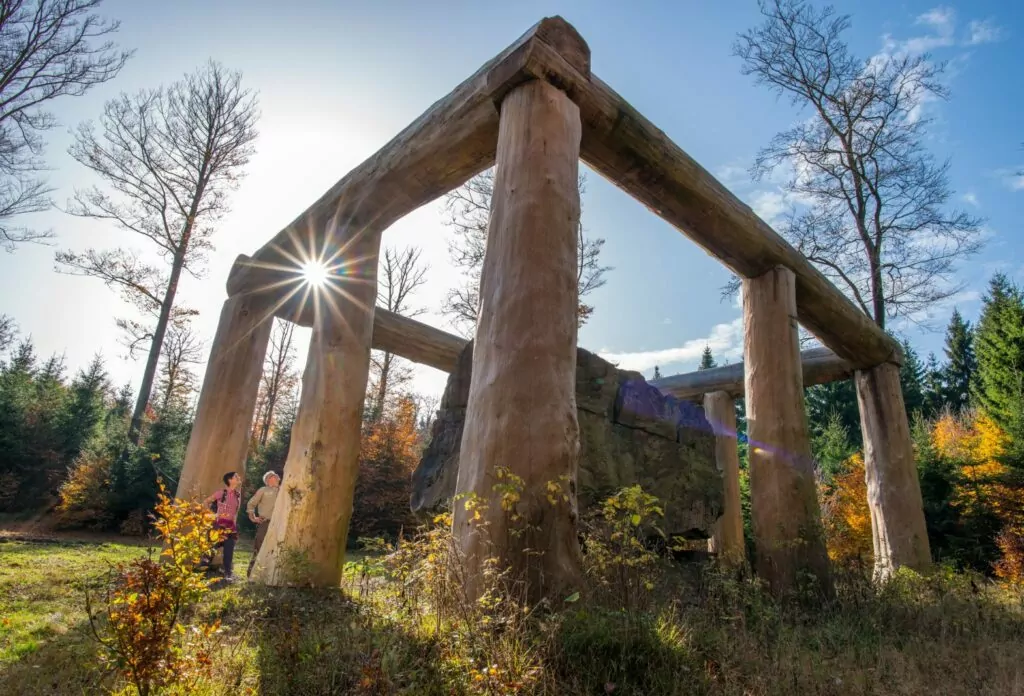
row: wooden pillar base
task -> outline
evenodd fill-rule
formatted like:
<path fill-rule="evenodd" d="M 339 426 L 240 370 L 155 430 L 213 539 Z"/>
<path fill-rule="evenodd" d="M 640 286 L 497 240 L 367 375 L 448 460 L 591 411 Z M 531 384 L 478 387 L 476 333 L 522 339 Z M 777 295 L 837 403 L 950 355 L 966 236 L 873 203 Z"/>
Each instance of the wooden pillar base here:
<path fill-rule="evenodd" d="M 832 594 L 830 569 L 822 530 L 805 409 L 799 348 L 794 275 L 788 268 L 778 267 L 759 277 L 743 280 L 743 310 L 745 334 L 745 386 L 749 451 L 752 517 L 757 559 L 756 569 L 777 594 L 787 594 L 797 589 L 803 574 L 815 578 L 824 594 Z"/>
<path fill-rule="evenodd" d="M 868 370 L 857 371 L 855 377 L 864 446 L 865 473 L 873 535 L 875 579 L 883 582 L 899 567 L 904 566 L 920 571 L 926 569 L 932 562 L 923 509 L 923 504 L 911 437 L 897 365 L 887 363 Z"/>
<path fill-rule="evenodd" d="M 262 369 L 274 318 L 261 299 L 251 296 L 233 296 L 225 301 L 208 363 L 176 493 L 177 498 L 202 498 L 223 486 L 223 474 L 234 470 L 244 477 L 246 458 Z"/>
<path fill-rule="evenodd" d="M 578 108 L 565 94 L 546 82 L 534 80 L 511 91 L 502 104 L 494 194 L 480 293 L 480 310 L 473 355 L 473 371 L 461 448 L 457 494 L 472 494 L 487 505 L 483 519 L 477 520 L 460 503 L 455 504 L 454 533 L 466 561 L 470 596 L 478 595 L 487 558 L 495 558 L 531 602 L 545 597 L 560 601 L 581 583 L 581 557 L 577 534 L 576 493 L 579 435 L 575 397 L 577 318 L 576 239 L 580 210 L 577 180 L 581 126 Z M 521 479 L 521 492 L 513 503 L 494 487 L 515 482 L 504 471 Z M 549 483 L 560 487 L 565 496 L 550 494 Z"/>
<path fill-rule="evenodd" d="M 705 394 L 704 399 L 705 414 L 715 433 L 715 461 L 722 475 L 725 496 L 723 514 L 716 524 L 708 547 L 710 552 L 716 553 L 723 562 L 733 564 L 742 562 L 745 553 L 739 478 L 739 464 L 735 402 L 728 393 L 719 391 Z"/>

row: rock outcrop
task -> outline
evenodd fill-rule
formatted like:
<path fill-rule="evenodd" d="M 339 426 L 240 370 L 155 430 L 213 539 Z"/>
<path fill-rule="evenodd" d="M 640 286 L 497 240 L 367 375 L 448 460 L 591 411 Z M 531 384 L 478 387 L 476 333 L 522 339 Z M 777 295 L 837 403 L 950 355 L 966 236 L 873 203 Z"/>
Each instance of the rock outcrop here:
<path fill-rule="evenodd" d="M 623 371 L 594 354 L 579 348 L 577 352 L 576 393 L 581 446 L 578 476 L 578 508 L 584 513 L 620 488 L 637 484 L 661 499 L 665 513 L 662 527 L 666 533 L 694 538 L 707 538 L 723 506 L 722 480 L 714 461 L 714 436 L 700 406 L 662 394 L 635 372 Z M 411 507 L 415 511 L 428 511 L 446 505 L 454 494 L 458 469 L 458 460 L 471 376 L 472 345 L 470 341 L 450 375 L 428 445 L 412 479 Z"/>

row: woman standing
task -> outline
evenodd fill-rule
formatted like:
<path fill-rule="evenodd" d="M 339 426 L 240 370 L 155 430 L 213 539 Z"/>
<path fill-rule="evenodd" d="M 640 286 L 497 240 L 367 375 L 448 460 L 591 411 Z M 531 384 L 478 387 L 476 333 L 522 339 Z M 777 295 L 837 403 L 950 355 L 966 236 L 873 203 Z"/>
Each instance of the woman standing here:
<path fill-rule="evenodd" d="M 209 496 L 203 503 L 208 506 L 215 502 L 215 509 L 216 518 L 214 524 L 214 529 L 223 529 L 226 534 L 223 538 L 223 573 L 226 580 L 230 582 L 234 580 L 233 571 L 233 553 L 238 534 L 236 518 L 240 507 L 241 495 L 239 489 L 242 480 L 237 473 L 232 471 L 225 474 L 223 478 L 225 487 Z"/>

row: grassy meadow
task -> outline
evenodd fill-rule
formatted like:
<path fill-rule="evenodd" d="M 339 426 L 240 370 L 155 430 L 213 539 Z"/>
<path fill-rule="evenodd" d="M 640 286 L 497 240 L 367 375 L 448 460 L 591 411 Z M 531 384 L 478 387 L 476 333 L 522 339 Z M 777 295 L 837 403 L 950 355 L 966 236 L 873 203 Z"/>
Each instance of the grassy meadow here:
<path fill-rule="evenodd" d="M 412 560 L 403 581 L 387 579 L 373 557 L 356 556 L 349 561 L 344 588 L 336 591 L 264 588 L 241 582 L 212 591 L 193 614 L 222 621 L 210 673 L 196 682 L 169 689 L 167 693 L 218 694 L 714 694 L 742 696 L 768 694 L 1024 694 L 1024 606 L 1021 595 L 976 578 L 939 570 L 930 578 L 900 577 L 881 591 L 853 576 L 840 578 L 837 602 L 814 611 L 777 603 L 748 578 L 714 570 L 660 575 L 656 592 L 628 611 L 615 608 L 614 594 L 524 618 L 496 609 L 480 612 L 434 609 L 438 579 Z M 132 689 L 100 666 L 85 609 L 85 590 L 96 589 L 108 566 L 146 554 L 146 547 L 127 543 L 37 542 L 0 541 L 0 694 L 74 694 L 133 693 Z M 244 540 L 237 554 L 236 574 L 243 575 L 250 554 Z"/>

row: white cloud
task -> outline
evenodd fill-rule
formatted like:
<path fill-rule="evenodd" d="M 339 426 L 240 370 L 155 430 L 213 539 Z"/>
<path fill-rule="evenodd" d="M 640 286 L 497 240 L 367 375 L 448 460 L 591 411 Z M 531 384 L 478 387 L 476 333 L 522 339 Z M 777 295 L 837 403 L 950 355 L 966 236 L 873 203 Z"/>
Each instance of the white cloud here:
<path fill-rule="evenodd" d="M 663 366 L 681 363 L 693 363 L 699 360 L 705 348 L 709 346 L 719 363 L 725 360 L 737 360 L 741 358 L 743 347 L 743 321 L 741 316 L 730 322 L 715 325 L 707 338 L 690 340 L 678 347 L 647 351 L 615 353 L 604 351 L 599 352 L 599 356 L 618 365 L 620 369 L 640 371 L 647 371 L 656 366 Z"/>
<path fill-rule="evenodd" d="M 967 192 L 969 193 L 964 194 L 963 199 L 965 202 L 973 206 L 978 207 L 980 205 L 976 194 L 972 192 Z"/>
<path fill-rule="evenodd" d="M 781 220 L 783 215 L 789 208 L 786 198 L 782 192 L 778 191 L 761 191 L 753 195 L 751 207 L 760 218 L 773 227 Z"/>
<path fill-rule="evenodd" d="M 1012 191 L 1019 191 L 1024 190 L 1024 174 L 1017 173 L 1006 177 L 1006 182 Z"/>
<path fill-rule="evenodd" d="M 664 325 L 668 325 L 672 324 L 672 320 L 671 319 L 666 317 L 662 320 L 662 324 Z"/>
<path fill-rule="evenodd" d="M 718 167 L 714 173 L 715 177 L 725 186 L 730 189 L 749 184 L 751 180 L 749 172 L 749 167 L 740 162 L 735 162 Z"/>
<path fill-rule="evenodd" d="M 996 42 L 1001 40 L 1004 35 L 1004 30 L 991 19 L 986 20 L 972 20 L 968 25 L 969 36 L 967 40 L 967 45 L 977 45 Z"/>

